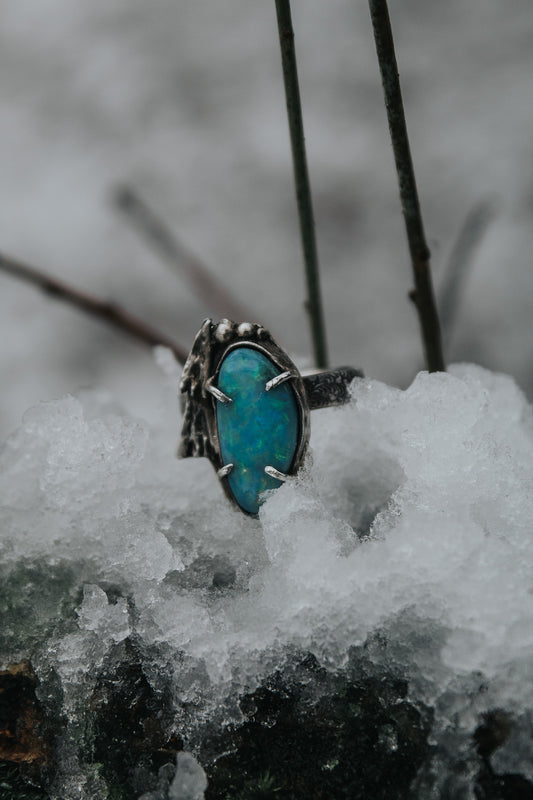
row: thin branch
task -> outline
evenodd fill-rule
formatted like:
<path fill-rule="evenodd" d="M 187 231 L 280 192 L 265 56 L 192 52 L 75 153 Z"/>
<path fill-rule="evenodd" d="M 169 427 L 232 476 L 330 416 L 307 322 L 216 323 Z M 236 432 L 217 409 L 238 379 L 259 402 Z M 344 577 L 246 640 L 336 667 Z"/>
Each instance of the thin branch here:
<path fill-rule="evenodd" d="M 201 302 L 212 312 L 222 318 L 229 318 L 238 322 L 245 321 L 255 321 L 255 314 L 236 299 L 234 294 L 201 262 L 199 258 L 183 245 L 160 218 L 131 187 L 125 185 L 118 188 L 114 194 L 115 203 L 137 230 L 155 250 L 190 287 Z"/>
<path fill-rule="evenodd" d="M 430 372 L 445 370 L 439 321 L 430 268 L 430 252 L 426 241 L 410 149 L 388 8 L 386 0 L 369 0 L 369 4 L 387 111 L 390 132 L 398 177 L 400 194 L 413 270 L 415 289 L 410 295 L 414 302 L 418 312 L 427 367 Z"/>
<path fill-rule="evenodd" d="M 289 0 L 276 0 L 276 9 L 290 134 L 296 193 L 307 286 L 307 300 L 306 305 L 309 311 L 315 364 L 320 368 L 326 368 L 328 364 L 326 337 L 320 285 L 318 260 L 310 185 L 307 163 L 301 106 L 290 4 Z"/>
<path fill-rule="evenodd" d="M 177 343 L 150 325 L 136 317 L 114 302 L 103 300 L 95 296 L 81 291 L 43 272 L 9 257 L 0 254 L 0 270 L 16 278 L 29 282 L 41 290 L 46 294 L 60 300 L 64 301 L 90 315 L 104 321 L 149 346 L 162 345 L 169 348 L 180 363 L 184 364 L 188 353 Z"/>
<path fill-rule="evenodd" d="M 438 305 L 441 319 L 443 339 L 445 346 L 449 345 L 455 325 L 465 283 L 474 255 L 497 211 L 497 204 L 492 200 L 485 199 L 472 208 L 466 217 L 451 252 L 446 268 L 443 281 L 438 294 Z"/>

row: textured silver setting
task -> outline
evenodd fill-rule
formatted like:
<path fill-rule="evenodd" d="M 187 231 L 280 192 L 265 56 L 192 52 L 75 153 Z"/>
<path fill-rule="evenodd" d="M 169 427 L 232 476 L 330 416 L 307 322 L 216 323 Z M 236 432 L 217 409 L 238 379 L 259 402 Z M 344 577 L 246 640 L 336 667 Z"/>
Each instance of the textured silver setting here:
<path fill-rule="evenodd" d="M 345 404 L 350 398 L 349 387 L 354 378 L 364 378 L 363 371 L 350 367 L 341 367 L 334 370 L 315 373 L 302 377 L 310 410 Z"/>
<path fill-rule="evenodd" d="M 310 437 L 310 410 L 344 403 L 349 400 L 348 385 L 354 377 L 363 377 L 360 371 L 347 367 L 302 377 L 289 356 L 283 351 L 264 327 L 256 323 L 243 322 L 238 325 L 224 318 L 217 325 L 207 318 L 196 336 L 184 367 L 180 388 L 180 403 L 183 416 L 183 424 L 177 457 L 207 457 L 213 465 L 228 497 L 236 504 L 227 479 L 234 464 L 223 464 L 218 434 L 216 410 L 217 403 L 228 403 L 232 400 L 217 387 L 219 371 L 225 357 L 233 349 L 243 346 L 259 350 L 277 367 L 280 373 L 266 384 L 265 390 L 270 391 L 283 382 L 290 380 L 299 411 L 299 423 L 298 444 L 288 474 L 281 473 L 273 467 L 267 466 L 264 472 L 283 482 L 296 474 L 304 459 Z"/>

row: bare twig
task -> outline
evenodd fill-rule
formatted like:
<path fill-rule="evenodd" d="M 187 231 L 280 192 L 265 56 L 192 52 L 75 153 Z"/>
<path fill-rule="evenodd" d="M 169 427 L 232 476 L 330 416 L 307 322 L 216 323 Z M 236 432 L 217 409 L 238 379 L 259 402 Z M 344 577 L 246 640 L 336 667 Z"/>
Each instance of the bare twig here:
<path fill-rule="evenodd" d="M 473 260 L 473 256 L 497 212 L 497 203 L 491 199 L 485 199 L 472 208 L 465 219 L 451 252 L 438 296 L 438 305 L 441 319 L 443 339 L 445 346 L 449 345 L 455 325 L 461 298 L 468 272 Z"/>
<path fill-rule="evenodd" d="M 46 294 L 72 305 L 90 315 L 99 318 L 149 346 L 163 345 L 171 350 L 179 362 L 183 365 L 187 357 L 187 352 L 177 343 L 150 325 L 136 317 L 114 302 L 103 300 L 95 296 L 81 291 L 43 272 L 9 257 L 0 254 L 0 270 L 12 276 L 30 283 L 42 290 Z"/>
<path fill-rule="evenodd" d="M 134 189 L 128 186 L 120 186 L 114 195 L 116 205 L 143 235 L 156 251 L 187 283 L 207 309 L 223 318 L 230 318 L 236 321 L 255 321 L 255 315 L 235 298 L 234 293 L 227 289 L 199 259 L 181 243 L 162 220 L 145 202 Z"/>
<path fill-rule="evenodd" d="M 325 368 L 328 364 L 326 338 L 320 286 L 319 271 L 310 185 L 306 155 L 303 125 L 291 13 L 289 0 L 276 0 L 276 7 L 290 134 L 298 211 L 307 285 L 307 307 L 309 311 L 315 363 L 318 367 Z"/>
<path fill-rule="evenodd" d="M 430 372 L 445 370 L 439 322 L 430 269 L 430 253 L 425 236 L 410 149 L 388 8 L 386 0 L 369 0 L 370 10 L 387 111 L 390 132 L 398 177 L 401 200 L 414 276 L 415 289 L 410 295 L 417 308 L 421 329 L 427 367 Z"/>

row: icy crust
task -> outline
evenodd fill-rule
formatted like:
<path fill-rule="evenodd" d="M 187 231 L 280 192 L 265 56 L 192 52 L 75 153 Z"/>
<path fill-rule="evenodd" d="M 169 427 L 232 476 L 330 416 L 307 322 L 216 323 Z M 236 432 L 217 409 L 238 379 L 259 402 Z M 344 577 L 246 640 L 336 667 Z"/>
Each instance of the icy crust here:
<path fill-rule="evenodd" d="M 89 799 L 105 791 L 99 777 L 88 773 L 76 748 L 84 712 L 104 662 L 116 645 L 131 639 L 152 654 L 144 670 L 156 691 L 169 684 L 180 735 L 193 749 L 206 725 L 238 720 L 237 696 L 251 691 L 292 652 L 312 653 L 330 671 L 343 669 L 356 649 L 365 646 L 365 659 L 408 680 L 410 697 L 433 709 L 434 763 L 419 779 L 422 792 L 438 791 L 462 757 L 467 764 L 474 732 L 484 713 L 499 707 L 517 718 L 511 739 L 497 751 L 493 767 L 530 776 L 533 708 L 533 409 L 512 379 L 469 365 L 457 365 L 447 374 L 420 374 L 405 392 L 371 380 L 355 381 L 350 405 L 312 413 L 311 457 L 299 478 L 270 494 L 256 521 L 230 508 L 208 463 L 200 460 L 177 461 L 174 456 L 178 426 L 173 375 L 151 420 L 130 419 L 103 393 L 87 392 L 42 404 L 26 413 L 21 427 L 4 443 L 0 456 L 2 607 L 1 662 L 29 656 L 45 687 L 48 674 L 60 676 L 64 712 L 69 721 L 63 739 L 63 771 L 57 779 L 57 797 Z M 205 785 L 200 765 L 182 757 L 182 770 L 193 787 L 188 794 L 176 777 L 146 797 L 202 798 Z M 23 615 L 8 612 L 18 602 Z"/>

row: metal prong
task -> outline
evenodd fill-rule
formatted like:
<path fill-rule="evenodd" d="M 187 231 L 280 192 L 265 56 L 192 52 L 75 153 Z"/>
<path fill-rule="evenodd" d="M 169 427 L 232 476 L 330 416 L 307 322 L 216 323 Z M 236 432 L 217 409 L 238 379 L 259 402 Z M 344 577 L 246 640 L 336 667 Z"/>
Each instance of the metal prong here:
<path fill-rule="evenodd" d="M 289 370 L 281 373 L 272 379 L 267 382 L 265 388 L 267 392 L 288 380 L 292 378 L 296 377 L 295 373 Z"/>
<path fill-rule="evenodd" d="M 212 377 L 206 382 L 205 387 L 206 391 L 212 394 L 215 398 L 215 399 L 224 404 L 231 403 L 232 399 L 219 389 L 212 384 Z"/>
<path fill-rule="evenodd" d="M 280 481 L 284 482 L 289 480 L 291 476 L 288 475 L 279 471 L 275 468 L 271 466 L 266 466 L 263 471 L 268 475 Z"/>
<path fill-rule="evenodd" d="M 217 473 L 218 478 L 220 479 L 227 476 L 232 470 L 234 466 L 234 464 L 233 463 L 229 463 L 218 470 Z"/>

